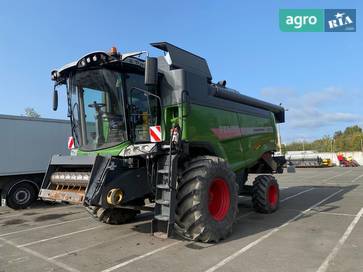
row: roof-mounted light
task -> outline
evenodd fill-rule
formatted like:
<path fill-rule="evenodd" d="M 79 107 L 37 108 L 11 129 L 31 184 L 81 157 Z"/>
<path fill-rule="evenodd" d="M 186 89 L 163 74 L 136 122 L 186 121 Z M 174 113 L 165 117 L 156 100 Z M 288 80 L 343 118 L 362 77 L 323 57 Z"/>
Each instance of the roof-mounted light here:
<path fill-rule="evenodd" d="M 59 74 L 57 70 L 53 70 L 51 73 L 51 80 L 56 81 L 59 75 Z"/>
<path fill-rule="evenodd" d="M 112 56 L 117 56 L 118 54 L 117 48 L 113 46 L 112 48 L 111 46 L 110 53 L 108 53 Z"/>
<path fill-rule="evenodd" d="M 77 63 L 77 67 L 82 68 L 87 66 L 98 65 L 109 61 L 109 55 L 108 55 L 104 52 L 95 52 L 87 55 L 80 59 Z"/>

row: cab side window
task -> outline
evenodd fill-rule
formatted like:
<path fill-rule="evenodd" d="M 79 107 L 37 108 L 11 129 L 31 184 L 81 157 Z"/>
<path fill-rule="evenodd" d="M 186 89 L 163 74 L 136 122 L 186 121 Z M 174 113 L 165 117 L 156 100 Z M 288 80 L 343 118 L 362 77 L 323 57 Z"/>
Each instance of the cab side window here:
<path fill-rule="evenodd" d="M 159 104 L 156 98 L 147 94 L 145 91 L 147 89 L 144 83 L 144 76 L 135 74 L 128 74 L 126 80 L 128 100 L 128 104 L 129 120 L 131 128 L 131 137 L 134 142 L 150 142 L 149 130 L 149 126 L 153 126 L 157 124 L 159 108 Z"/>

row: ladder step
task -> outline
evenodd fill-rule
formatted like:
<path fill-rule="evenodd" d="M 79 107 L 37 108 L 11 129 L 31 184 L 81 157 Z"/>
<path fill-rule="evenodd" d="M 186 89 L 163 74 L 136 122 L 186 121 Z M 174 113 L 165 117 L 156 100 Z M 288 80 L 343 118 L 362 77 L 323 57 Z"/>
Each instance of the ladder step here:
<path fill-rule="evenodd" d="M 172 235 L 175 221 L 176 189 L 175 190 L 177 175 L 177 166 L 178 154 L 174 155 L 169 153 L 164 155 L 160 157 L 157 163 L 157 179 L 155 199 L 154 217 L 152 221 L 152 228 L 151 230 L 154 235 L 158 237 L 166 238 Z M 173 148 L 169 145 L 162 145 L 162 147 L 167 153 L 167 149 Z"/>
<path fill-rule="evenodd" d="M 155 200 L 155 203 L 162 205 L 166 205 L 169 206 L 170 202 L 168 200 L 158 199 L 160 200 Z"/>
<path fill-rule="evenodd" d="M 162 147 L 160 148 L 165 149 L 170 149 L 170 145 L 162 145 Z"/>
<path fill-rule="evenodd" d="M 167 169 L 162 169 L 158 170 L 158 173 L 163 174 L 168 174 L 169 172 L 169 170 Z"/>
<path fill-rule="evenodd" d="M 155 186 L 160 189 L 169 190 L 170 188 L 168 184 L 159 184 Z"/>
<path fill-rule="evenodd" d="M 153 217 L 157 220 L 162 221 L 169 221 L 169 216 L 161 215 L 156 215 Z"/>

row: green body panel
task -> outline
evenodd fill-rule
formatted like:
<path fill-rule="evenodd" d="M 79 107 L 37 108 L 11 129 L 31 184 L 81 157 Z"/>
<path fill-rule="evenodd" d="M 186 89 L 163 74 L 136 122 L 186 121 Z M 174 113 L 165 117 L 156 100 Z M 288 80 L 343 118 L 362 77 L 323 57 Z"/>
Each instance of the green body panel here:
<path fill-rule="evenodd" d="M 210 143 L 219 156 L 227 160 L 230 166 L 235 172 L 254 165 L 261 157 L 266 152 L 276 150 L 277 140 L 277 132 L 274 117 L 272 113 L 269 118 L 263 118 L 214 108 L 197 105 L 191 105 L 189 115 L 183 119 L 183 140 L 190 142 L 203 142 Z"/>
<path fill-rule="evenodd" d="M 128 141 L 125 142 L 115 146 L 98 150 L 92 151 L 86 151 L 78 149 L 77 152 L 77 156 L 86 156 L 105 155 L 118 156 L 119 154 L 122 150 L 130 145 L 130 142 Z"/>

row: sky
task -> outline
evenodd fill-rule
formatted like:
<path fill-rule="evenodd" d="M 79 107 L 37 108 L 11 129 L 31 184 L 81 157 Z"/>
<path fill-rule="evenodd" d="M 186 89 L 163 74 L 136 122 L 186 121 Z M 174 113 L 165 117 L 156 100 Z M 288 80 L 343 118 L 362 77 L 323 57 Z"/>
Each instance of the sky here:
<path fill-rule="evenodd" d="M 360 12 L 363 7 L 363 1 L 308 0 L 200 1 L 191 0 L 179 1 L 94 1 L 76 0 L 48 1 L 44 0 L 22 1 L 1 0 L 0 5 L 0 114 L 21 115 L 26 107 L 32 107 L 43 117 L 66 119 L 65 93 L 61 92 L 58 112 L 51 111 L 53 83 L 50 79 L 51 70 L 78 59 L 86 53 L 99 50 L 107 51 L 114 45 L 122 52 L 146 50 L 156 56 L 162 53 L 150 46 L 150 42 L 167 41 L 203 57 L 208 61 L 214 83 L 225 78 L 228 87 L 235 89 L 244 94 L 277 104 L 281 103 L 286 109 L 286 123 L 280 125 L 283 142 L 312 140 L 356 124 L 363 126 L 363 75 L 362 71 L 363 49 L 363 17 Z M 280 31 L 278 14 L 280 8 L 346 8 L 357 9 L 357 32 L 347 33 L 289 33 Z"/>

